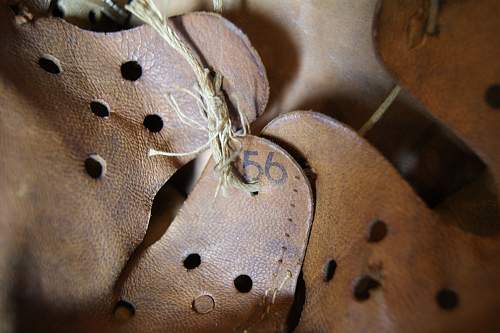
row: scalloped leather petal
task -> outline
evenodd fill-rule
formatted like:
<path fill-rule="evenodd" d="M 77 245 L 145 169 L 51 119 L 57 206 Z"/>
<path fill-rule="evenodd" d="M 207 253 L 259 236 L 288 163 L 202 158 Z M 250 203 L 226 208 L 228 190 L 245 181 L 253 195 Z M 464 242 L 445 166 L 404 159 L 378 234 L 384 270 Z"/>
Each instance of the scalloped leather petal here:
<path fill-rule="evenodd" d="M 237 190 L 230 190 L 225 197 L 220 195 L 214 200 L 217 183 L 213 161 L 209 163 L 193 191 L 163 237 L 139 257 L 125 283 L 120 297 L 135 306 L 135 317 L 116 326 L 128 332 L 228 332 L 232 331 L 267 332 L 284 331 L 288 312 L 294 300 L 295 289 L 304 256 L 313 215 L 313 199 L 310 185 L 301 168 L 283 149 L 264 139 L 250 136 L 245 139 L 237 167 L 250 179 L 257 179 L 261 188 L 257 194 L 252 196 Z M 253 281 L 250 292 L 239 289 L 238 278 L 241 274 L 247 276 Z M 195 254 L 200 255 L 199 267 L 183 266 L 183 261 Z M 210 305 L 199 309 L 199 302 L 206 303 L 208 298 Z"/>
<path fill-rule="evenodd" d="M 145 235 L 154 195 L 176 170 L 187 162 L 188 158 L 148 158 L 149 147 L 179 152 L 194 150 L 207 141 L 206 133 L 183 123 L 168 106 L 166 93 L 172 90 L 183 112 L 201 122 L 196 100 L 175 89 L 193 87 L 195 79 L 188 65 L 150 28 L 145 26 L 122 32 L 103 34 L 86 31 L 56 18 L 40 18 L 18 25 L 8 5 L 0 5 L 0 155 L 0 228 L 0 283 L 0 307 L 3 325 L 11 324 L 18 330 L 73 330 L 75 326 L 83 330 L 110 318 L 114 304 L 113 287 L 128 259 Z M 170 21 L 202 59 L 224 76 L 224 87 L 230 101 L 237 104 L 252 121 L 263 111 L 268 98 L 268 85 L 263 65 L 247 39 L 234 25 L 216 14 L 194 13 Z"/>
<path fill-rule="evenodd" d="M 389 163 L 377 151 L 350 129 L 326 116 L 311 112 L 292 112 L 275 119 L 264 129 L 262 134 L 283 146 L 307 164 L 310 174 L 315 174 L 315 215 L 303 268 L 306 291 L 305 303 L 297 332 L 460 332 L 473 331 L 479 326 L 483 332 L 496 332 L 500 327 L 498 315 L 500 300 L 495 291 L 500 282 L 500 243 L 498 239 L 498 228 L 493 228 L 482 234 L 461 228 L 457 224 L 457 220 L 463 219 L 470 225 L 488 221 L 477 221 L 466 215 L 455 215 L 447 209 L 429 209 Z"/>

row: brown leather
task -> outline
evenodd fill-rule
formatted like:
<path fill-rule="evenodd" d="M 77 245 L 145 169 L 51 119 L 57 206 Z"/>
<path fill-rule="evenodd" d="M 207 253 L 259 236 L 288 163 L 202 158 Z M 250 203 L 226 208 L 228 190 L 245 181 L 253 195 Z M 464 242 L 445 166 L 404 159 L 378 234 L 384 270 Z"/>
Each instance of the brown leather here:
<path fill-rule="evenodd" d="M 321 114 L 309 112 L 293 112 L 279 117 L 266 126 L 262 134 L 288 149 L 313 174 L 316 203 L 315 215 L 303 269 L 305 284 L 305 303 L 297 332 L 471 332 L 480 327 L 482 332 L 497 332 L 500 328 L 499 311 L 500 299 L 495 291 L 500 284 L 500 245 L 497 232 L 482 235 L 457 227 L 457 220 L 468 225 L 480 223 L 469 216 L 456 216 L 445 209 L 430 210 L 388 162 L 377 151 L 350 129 Z"/>
<path fill-rule="evenodd" d="M 242 152 L 236 166 L 248 179 L 258 179 L 260 188 L 258 194 L 251 195 L 232 188 L 225 196 L 214 197 L 217 185 L 213 162 L 209 163 L 193 191 L 163 237 L 141 255 L 127 279 L 120 297 L 135 306 L 135 316 L 117 326 L 127 332 L 219 332 L 244 331 L 283 332 L 286 328 L 287 315 L 294 300 L 296 282 L 301 268 L 313 215 L 313 200 L 310 185 L 301 168 L 284 150 L 266 140 L 250 136 L 245 139 Z M 251 290 L 247 293 L 238 292 L 234 281 L 241 275 L 247 275 L 252 281 Z M 186 267 L 182 262 L 197 254 L 202 258 L 196 265 Z M 208 303 L 203 309 L 198 308 L 200 302 Z"/>
<path fill-rule="evenodd" d="M 12 11 L 3 1 L 0 7 L 0 111 L 0 178 L 0 245 L 0 280 L 2 287 L 0 293 L 1 329 L 63 331 L 86 330 L 111 320 L 116 300 L 113 295 L 113 288 L 128 259 L 144 237 L 154 195 L 176 170 L 190 158 L 151 158 L 146 155 L 150 147 L 179 152 L 191 151 L 207 141 L 205 132 L 185 125 L 167 105 L 166 92 L 177 87 L 191 89 L 195 81 L 190 67 L 147 26 L 111 34 L 98 34 L 82 30 L 60 19 L 39 17 L 18 25 Z M 268 95 L 268 85 L 263 65 L 247 39 L 234 25 L 214 14 L 195 13 L 175 19 L 172 23 L 203 60 L 224 76 L 224 88 L 231 103 L 240 107 L 251 121 L 264 110 Z M 201 122 L 196 100 L 175 90 L 174 95 L 185 113 Z M 135 82 L 122 79 L 121 64 L 130 60 L 139 61 L 143 75 Z M 143 122 L 148 114 L 160 114 L 164 127 L 155 134 L 144 127 Z M 91 112 L 90 103 L 96 100 L 108 105 L 110 117 L 100 117 Z M 103 167 L 103 176 L 95 180 L 86 173 L 85 160 L 91 157 L 87 164 L 91 173 Z M 105 116 L 102 105 L 93 111 Z"/>
<path fill-rule="evenodd" d="M 373 22 L 378 1 L 370 0 L 337 0 L 323 1 L 301 0 L 276 0 L 270 1 L 248 0 L 224 0 L 223 14 L 245 31 L 260 54 L 267 69 L 271 87 L 269 106 L 265 114 L 253 125 L 256 131 L 263 127 L 267 122 L 281 113 L 299 109 L 312 109 L 329 115 L 358 130 L 383 101 L 396 83 L 377 58 L 377 53 L 373 41 Z M 417 191 L 431 205 L 438 204 L 462 187 L 462 185 L 473 180 L 483 167 L 479 159 L 459 138 L 450 133 L 426 111 L 424 106 L 404 89 L 383 118 L 365 137 L 398 169 Z M 211 9 L 212 0 L 183 0 L 179 1 L 158 1 L 164 12 L 173 15 L 196 9 Z M 407 167 L 415 160 L 414 155 L 418 160 L 418 168 Z"/>
<path fill-rule="evenodd" d="M 437 16 L 437 36 L 424 33 L 429 13 L 427 1 L 411 0 L 404 3 L 383 0 L 376 26 L 376 42 L 381 58 L 391 72 L 428 107 L 429 112 L 448 127 L 476 152 L 486 164 L 493 176 L 495 198 L 499 190 L 500 168 L 500 113 L 493 107 L 488 104 L 488 89 L 499 83 L 500 64 L 497 60 L 500 56 L 500 41 L 496 33 L 500 28 L 500 2 L 493 0 L 475 1 L 471 0 L 443 2 Z M 498 88 L 490 98 L 499 98 Z"/>
<path fill-rule="evenodd" d="M 434 211 L 428 209 L 383 158 L 350 130 L 320 116 L 307 118 L 302 124 L 297 124 L 296 116 L 278 121 L 266 129 L 276 131 L 285 141 L 290 140 L 296 149 L 290 149 L 307 169 L 310 176 L 316 175 L 316 191 L 318 210 L 304 268 L 304 275 L 306 286 L 306 303 L 298 331 L 399 331 L 470 331 L 479 327 L 492 331 L 498 330 L 498 322 L 494 315 L 498 310 L 498 298 L 494 292 L 498 285 L 498 220 L 497 187 L 491 177 L 492 169 L 498 156 L 492 128 L 496 129 L 495 116 L 481 112 L 479 116 L 468 119 L 469 109 L 483 108 L 472 80 L 468 82 L 469 66 L 479 71 L 479 66 L 475 60 L 482 52 L 467 54 L 468 66 L 459 66 L 457 60 L 463 51 L 460 40 L 477 37 L 469 32 L 470 24 L 461 23 L 456 25 L 460 30 L 451 34 L 454 38 L 446 47 L 453 52 L 440 49 L 433 53 L 426 54 L 423 49 L 417 54 L 404 49 L 392 49 L 402 45 L 401 37 L 406 41 L 406 24 L 408 17 L 404 8 L 398 8 L 400 2 L 385 1 L 398 10 L 393 12 L 382 12 L 382 22 L 392 19 L 403 25 L 382 25 L 378 32 L 382 39 L 387 38 L 387 48 L 381 43 L 381 50 L 384 60 L 392 71 L 393 62 L 402 62 L 403 71 L 397 75 L 425 104 L 439 119 L 448 122 L 460 130 L 455 132 L 466 141 L 489 167 L 488 171 L 477 178 L 477 167 L 472 167 L 474 183 L 466 186 Z M 257 49 L 262 53 L 264 62 L 269 70 L 273 93 L 268 114 L 256 127 L 260 126 L 279 113 L 292 109 L 313 107 L 325 113 L 330 114 L 356 128 L 361 125 L 383 100 L 394 82 L 375 58 L 375 51 L 372 41 L 372 20 L 377 2 L 370 0 L 351 1 L 347 0 L 323 1 L 237 1 L 225 0 L 225 14 L 248 32 Z M 32 16 L 28 15 L 21 22 L 27 22 L 27 26 L 4 30 L 11 23 L 0 16 L 2 30 L 1 41 L 10 41 L 2 49 L 2 73 L 10 73 L 1 79 L 2 105 L 12 106 L 14 113 L 2 113 L 0 148 L 3 154 L 15 159 L 17 163 L 7 164 L 2 161 L 2 188 L 5 178 L 3 170 L 16 170 L 9 175 L 9 179 L 19 174 L 32 175 L 43 174 L 49 170 L 54 174 L 58 169 L 47 169 L 48 162 L 41 163 L 37 154 L 47 154 L 46 147 L 57 147 L 58 135 L 49 142 L 42 138 L 67 133 L 62 138 L 77 146 L 98 140 L 89 138 L 98 130 L 92 128 L 80 136 L 71 137 L 81 131 L 81 119 L 74 115 L 74 120 L 60 119 L 61 112 L 55 115 L 50 113 L 53 100 L 49 98 L 41 99 L 40 95 L 47 92 L 38 89 L 42 75 L 35 70 L 37 59 L 32 55 L 41 48 L 48 48 L 47 39 L 28 36 L 32 29 L 40 28 L 40 21 L 30 22 Z M 14 291 L 13 296 L 0 306 L 10 305 L 4 312 L 17 313 L 19 327 L 24 328 L 44 322 L 46 328 L 54 328 L 54 324 L 67 329 L 76 327 L 81 330 L 103 330 L 102 321 L 96 319 L 96 313 L 102 314 L 108 321 L 117 298 L 109 297 L 110 283 L 100 285 L 106 292 L 96 291 L 88 298 L 88 293 L 74 302 L 71 294 L 65 299 L 66 290 L 48 289 L 47 285 L 70 285 L 75 290 L 82 290 L 86 285 L 75 287 L 88 277 L 90 270 L 85 270 L 82 278 L 79 263 L 73 279 L 61 279 L 66 274 L 55 274 L 38 282 L 43 274 L 33 274 L 21 264 L 29 265 L 38 259 L 27 260 L 26 253 L 38 253 L 36 248 L 26 242 L 26 233 L 10 226 L 6 222 L 22 220 L 12 214 L 24 213 L 26 206 L 18 203 L 13 193 L 23 195 L 27 189 L 12 186 L 17 192 L 0 196 L 0 210 L 6 219 L 0 219 L 1 227 L 6 236 L 0 239 L 5 255 L 0 257 L 0 270 L 11 275 L 0 276 L 1 285 L 9 286 L 16 280 L 16 288 L 6 288 Z M 121 164 L 123 170 L 150 168 L 156 170 L 143 180 L 135 172 L 131 178 L 128 172 L 120 172 L 121 179 L 146 187 L 147 200 L 143 198 L 137 199 L 137 194 L 144 195 L 142 188 L 131 193 L 128 186 L 114 193 L 118 198 L 122 191 L 128 194 L 118 209 L 124 210 L 125 221 L 120 224 L 128 223 L 127 232 L 122 232 L 123 225 L 115 228 L 121 236 L 122 252 L 117 265 L 114 252 L 104 257 L 102 249 L 114 251 L 118 247 L 99 244 L 101 251 L 94 257 L 93 248 L 84 253 L 81 247 L 75 247 L 76 258 L 84 258 L 82 268 L 90 258 L 102 261 L 111 258 L 110 263 L 116 266 L 115 272 L 119 272 L 144 232 L 151 199 L 157 189 L 176 168 L 186 161 L 182 160 L 172 167 L 170 162 L 164 160 L 152 161 L 145 159 L 143 163 L 130 163 L 138 159 L 130 147 L 143 145 L 144 150 L 148 147 L 144 143 L 150 134 L 137 138 L 135 133 L 143 131 L 141 123 L 145 113 L 134 122 L 129 130 L 124 131 L 128 146 L 126 157 L 118 153 Z M 426 125 L 443 126 L 433 118 L 427 119 L 423 107 L 408 94 L 404 92 L 386 116 L 368 135 L 368 139 L 376 145 L 390 161 L 402 170 L 399 164 L 400 157 L 407 149 L 427 136 Z M 131 302 L 139 300 L 134 317 L 128 318 L 130 311 L 123 303 L 115 308 L 115 318 L 127 318 L 120 326 L 130 330 L 140 323 L 146 323 L 148 328 L 161 328 L 169 325 L 159 321 L 169 319 L 172 314 L 164 309 L 171 306 L 169 295 L 157 294 L 151 283 L 156 283 L 167 291 L 171 286 L 171 275 L 162 276 L 161 271 L 151 269 L 167 269 L 153 262 L 143 261 L 141 269 L 132 267 L 134 276 L 140 283 L 130 280 L 126 281 L 126 287 L 120 296 L 131 298 Z M 468 13 L 481 13 L 481 19 L 489 23 L 479 28 L 479 40 L 488 40 L 480 45 L 492 56 L 492 65 L 498 57 L 496 45 L 486 33 L 494 33 L 496 26 L 492 19 L 497 11 L 487 0 L 477 7 L 472 7 L 472 1 L 454 2 L 451 7 L 462 6 L 457 16 L 451 16 L 444 20 L 440 17 L 440 24 L 468 19 Z M 186 304 L 192 301 L 191 315 L 196 314 L 196 320 L 184 322 L 185 327 L 195 326 L 214 315 L 218 316 L 219 299 L 203 293 L 180 298 L 180 303 L 172 302 L 188 312 Z M 82 109 L 88 105 L 88 101 L 81 102 L 80 97 L 87 98 L 85 91 L 94 88 L 85 82 L 93 82 L 89 77 L 70 86 L 48 80 L 48 88 L 57 87 L 66 102 L 67 95 L 72 96 L 71 103 Z M 175 135 L 179 142 L 170 137 L 155 142 L 163 147 L 165 141 L 172 142 L 172 149 L 187 150 L 204 141 L 195 130 L 181 128 Z M 360 302 L 353 300 L 353 285 L 362 273 L 371 274 L 382 285 L 369 292 L 370 299 Z M 385 240 L 368 244 L 365 238 L 369 224 L 376 218 L 383 218 L 389 228 Z M 91 227 L 83 224 L 78 231 L 70 229 L 46 234 L 34 230 L 43 236 L 57 238 L 63 231 L 72 236 L 75 232 L 108 242 L 109 236 L 93 226 L 98 222 L 91 222 Z M 458 306 L 449 312 L 439 308 L 436 302 L 436 292 L 442 288 L 450 288 L 458 293 Z M 426 185 L 440 181 L 456 167 L 463 168 L 463 163 L 452 158 L 448 168 L 436 163 L 438 171 L 429 178 L 429 169 L 423 169 Z M 130 109 L 129 116 L 134 116 L 144 105 L 150 109 L 154 107 L 145 103 L 138 93 L 126 101 L 130 106 L 123 104 L 119 112 L 112 114 L 111 118 Z M 281 315 L 289 306 L 289 299 L 283 299 L 283 306 L 278 307 L 270 321 L 261 323 L 264 330 L 280 326 L 285 318 Z M 106 204 L 117 198 L 105 198 L 102 202 L 97 199 L 92 202 L 78 201 L 79 208 L 90 207 L 99 212 L 106 211 Z M 338 266 L 330 282 L 323 282 L 325 263 L 334 258 Z M 65 207 L 72 197 L 82 197 L 78 182 L 70 190 L 75 192 L 71 197 L 55 196 L 58 204 Z M 107 60 L 108 48 L 101 45 L 100 51 L 92 50 L 96 43 L 91 42 L 90 53 L 96 63 L 99 59 L 96 54 Z M 249 313 L 241 312 L 237 320 L 231 323 L 232 317 L 203 326 L 216 329 L 211 325 L 222 323 L 231 327 Z M 62 245 L 43 257 L 57 261 L 61 252 L 66 251 L 67 243 Z M 178 259 L 158 250 L 152 257 L 163 262 Z M 40 211 L 54 204 L 48 197 L 41 198 L 36 208 Z M 435 63 L 446 64 L 445 76 L 433 66 L 417 66 L 421 60 L 426 65 Z M 123 88 L 108 96 L 118 101 L 128 95 Z M 82 171 L 82 160 L 90 151 L 70 161 Z M 21 142 L 18 129 L 37 129 L 21 133 L 35 135 Z M 482 72 L 473 76 L 478 80 L 485 78 L 494 79 L 495 71 L 486 74 Z M 467 86 L 468 94 L 458 94 L 455 88 L 458 82 Z M 23 258 L 16 270 L 23 273 L 13 277 L 13 260 Z M 60 22 L 56 27 L 60 27 L 98 38 L 103 35 L 85 34 Z M 124 43 L 128 43 L 128 36 L 133 31 L 111 35 L 118 39 L 123 36 Z M 208 41 L 227 39 L 217 37 L 218 31 L 202 39 Z M 43 184 L 51 195 L 54 182 L 49 179 Z M 36 47 L 23 50 L 27 43 L 22 41 L 34 39 Z M 446 105 L 441 105 L 442 97 L 438 94 L 446 86 Z M 410 11 L 418 9 L 415 1 L 405 1 Z M 210 284 L 224 283 L 227 288 L 229 279 L 213 279 Z M 12 119 L 31 112 L 27 122 Z M 440 146 L 439 161 L 448 151 L 447 146 Z M 458 104 L 467 105 L 466 112 L 455 113 L 447 111 L 463 108 Z M 158 98 L 164 91 L 156 91 L 151 83 L 148 87 L 154 92 L 153 97 Z M 119 126 L 115 126 L 109 135 L 98 138 L 104 140 L 119 131 Z M 35 154 L 26 142 L 43 148 Z M 259 93 L 247 95 L 255 99 L 255 95 L 263 97 L 265 89 L 256 89 Z M 148 55 L 152 63 L 164 51 Z M 331 154 L 337 158 L 330 160 L 323 151 L 336 150 Z M 25 57 L 32 59 L 28 73 L 23 65 L 27 63 Z M 194 2 L 182 1 L 176 5 L 190 7 Z M 45 35 L 52 35 L 53 31 L 41 24 Z M 166 11 L 176 4 L 172 2 L 163 2 Z M 112 66 L 106 63 L 102 71 L 119 66 L 119 62 Z M 5 127 L 11 134 L 9 141 L 4 140 Z M 365 287 L 376 287 L 373 281 L 365 280 Z M 194 112 L 195 105 L 187 101 L 184 107 L 191 107 L 190 112 Z M 461 100 L 473 90 L 475 98 Z M 65 175 L 65 177 L 79 179 L 80 173 Z M 113 330 L 117 328 L 115 321 L 111 321 L 107 327 Z M 155 39 L 150 31 L 145 34 L 145 40 Z M 484 10 L 484 3 L 489 3 L 490 16 L 484 17 L 489 12 Z M 211 189 L 198 186 L 196 190 L 202 193 Z M 134 244 L 126 239 L 131 233 L 135 236 Z M 258 318 L 263 306 L 258 306 L 254 318 Z M 212 50 L 212 44 L 200 48 L 202 55 L 206 48 Z M 281 131 L 292 126 L 297 133 Z M 178 260 L 173 270 L 183 270 Z M 57 302 L 46 302 L 46 298 L 57 297 Z M 138 50 L 145 45 L 155 49 L 154 43 L 144 43 Z M 69 244 L 82 244 L 81 240 L 74 241 L 70 238 Z M 151 295 L 157 298 L 157 302 L 147 302 Z M 55 263 L 47 269 L 57 273 Z M 235 92 L 246 93 L 248 90 L 238 90 L 242 86 L 235 88 Z M 357 298 L 363 298 L 367 295 L 358 291 Z M 57 115 L 57 127 L 50 127 Z M 337 181 L 328 182 L 324 179 L 328 176 Z M 251 294 L 248 302 L 253 302 L 256 295 Z M 160 66 L 164 68 L 170 63 L 165 60 Z M 63 259 L 59 271 L 67 266 Z M 281 297 L 290 297 L 291 289 Z M 141 221 L 138 228 L 131 221 Z M 139 219 L 134 219 L 131 213 L 140 215 Z M 165 106 L 165 100 L 154 105 Z M 143 307 L 148 309 L 147 316 L 142 312 Z M 127 48 L 116 41 L 110 45 L 117 45 Z M 422 17 L 418 16 L 416 22 L 418 32 L 418 24 Z M 98 267 L 106 275 L 109 270 Z M 106 39 L 101 37 L 98 47 Z M 333 263 L 329 267 L 329 275 L 333 269 Z M 8 325 L 8 321 L 0 321 L 2 325 Z M 483 132 L 487 133 L 488 138 L 482 138 Z M 101 281 L 102 276 L 96 276 L 96 281 Z M 410 64 L 404 63 L 409 59 L 414 61 Z M 103 74 L 95 70 L 92 75 Z M 161 168 L 170 170 L 158 173 Z M 25 244 L 27 251 L 18 245 Z M 447 14 L 448 2 L 443 13 Z M 120 81 L 119 75 L 112 82 Z M 199 211 L 205 211 L 206 207 L 200 207 Z M 232 98 L 233 104 L 240 99 Z M 41 126 L 45 132 L 38 133 Z M 87 211 L 79 214 L 89 216 Z M 457 76 L 460 80 L 449 80 Z M 176 123 L 172 115 L 171 124 Z M 226 295 L 222 299 L 231 301 Z M 48 317 L 54 319 L 47 324 Z M 445 293 L 445 299 L 452 297 Z M 40 299 L 46 303 L 37 304 Z M 18 147 L 26 147 L 20 152 Z M 94 304 L 104 304 L 97 308 Z M 75 326 L 65 326 L 69 322 Z M 67 50 L 68 55 L 75 51 Z M 432 157 L 437 154 L 431 150 Z M 175 147 L 182 143 L 186 146 Z M 51 245 L 57 242 L 47 241 Z M 30 303 L 33 307 L 24 307 Z M 69 124 L 69 129 L 62 127 Z M 8 201 L 3 198 L 9 195 Z M 384 57 L 384 49 L 388 50 Z M 33 99 L 33 91 L 37 97 Z M 467 104 L 471 100 L 475 104 Z"/>
<path fill-rule="evenodd" d="M 336 0 L 324 1 L 302 0 L 275 0 L 271 1 L 251 0 L 224 0 L 224 9 L 222 14 L 236 24 L 246 33 L 261 56 L 268 72 L 271 89 L 270 101 L 266 113 L 259 120 L 257 124 L 261 127 L 279 114 L 298 109 L 312 109 L 332 115 L 358 129 L 382 102 L 392 87 L 394 81 L 377 59 L 372 40 L 372 23 L 376 8 L 376 0 Z M 165 14 L 172 15 L 180 14 L 195 10 L 212 10 L 212 0 L 183 0 L 181 1 L 156 1 Z M 395 104 L 396 110 L 404 110 L 413 107 L 414 102 L 409 96 L 405 96 Z"/>

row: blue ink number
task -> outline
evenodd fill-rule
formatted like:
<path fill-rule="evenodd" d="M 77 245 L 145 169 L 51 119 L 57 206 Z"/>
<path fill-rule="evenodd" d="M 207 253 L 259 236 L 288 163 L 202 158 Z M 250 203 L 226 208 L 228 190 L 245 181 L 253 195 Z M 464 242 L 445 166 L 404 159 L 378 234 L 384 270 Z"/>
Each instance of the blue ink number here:
<path fill-rule="evenodd" d="M 287 172 L 285 168 L 281 163 L 273 161 L 274 156 L 274 152 L 269 152 L 267 157 L 266 162 L 264 169 L 258 162 L 251 160 L 251 157 L 258 156 L 258 151 L 254 151 L 246 150 L 243 154 L 243 170 L 245 179 L 250 182 L 255 182 L 259 181 L 263 173 L 272 184 L 276 185 L 280 185 L 284 184 L 287 180 L 288 176 Z M 257 175 L 252 178 L 248 176 L 248 168 L 253 168 L 257 170 Z M 280 176 L 275 178 L 271 174 L 271 169 L 279 169 Z"/>

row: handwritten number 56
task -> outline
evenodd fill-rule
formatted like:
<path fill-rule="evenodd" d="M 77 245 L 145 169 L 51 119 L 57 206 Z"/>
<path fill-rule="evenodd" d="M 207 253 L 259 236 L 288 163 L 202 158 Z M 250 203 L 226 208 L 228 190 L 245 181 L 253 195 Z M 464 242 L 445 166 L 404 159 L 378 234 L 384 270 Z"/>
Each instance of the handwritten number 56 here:
<path fill-rule="evenodd" d="M 252 157 L 258 155 L 258 151 L 244 151 L 243 158 L 243 165 L 244 175 L 247 180 L 252 181 L 259 181 L 263 173 L 264 173 L 268 180 L 272 183 L 276 185 L 281 185 L 285 183 L 288 177 L 287 172 L 285 168 L 281 163 L 277 162 L 273 162 L 274 152 L 269 152 L 264 169 L 258 162 L 251 160 Z M 249 168 L 253 168 L 257 170 L 257 175 L 250 179 L 247 171 Z M 275 169 L 279 169 L 280 177 L 274 178 L 271 174 L 271 168 Z"/>

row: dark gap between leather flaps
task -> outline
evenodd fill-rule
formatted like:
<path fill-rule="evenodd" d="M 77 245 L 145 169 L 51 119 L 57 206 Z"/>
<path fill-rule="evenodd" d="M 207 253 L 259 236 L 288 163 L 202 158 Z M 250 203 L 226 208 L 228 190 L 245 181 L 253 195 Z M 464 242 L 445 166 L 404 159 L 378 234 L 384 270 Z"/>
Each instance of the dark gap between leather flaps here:
<path fill-rule="evenodd" d="M 141 243 L 136 249 L 130 257 L 120 275 L 115 286 L 115 295 L 119 295 L 123 285 L 138 262 L 145 250 L 161 239 L 163 235 L 167 232 L 169 227 L 176 217 L 192 189 L 193 178 L 199 177 L 195 171 L 196 160 L 193 160 L 176 171 L 160 189 L 155 196 L 153 200 L 151 212 L 147 230 Z M 190 259 L 188 264 L 189 268 L 195 268 L 200 264 L 194 265 Z M 184 261 L 188 258 L 179 258 L 179 265 L 184 265 Z"/>
<path fill-rule="evenodd" d="M 132 22 L 130 14 L 121 7 L 128 2 L 124 0 L 104 1 L 87 1 L 83 0 L 78 2 L 74 0 L 52 0 L 50 5 L 49 10 L 51 16 L 60 18 L 83 29 L 98 32 L 115 32 L 129 29 L 139 25 L 137 21 Z"/>
<path fill-rule="evenodd" d="M 306 298 L 306 286 L 305 281 L 303 277 L 303 273 L 302 269 L 299 275 L 297 281 L 296 289 L 294 297 L 294 301 L 288 314 L 286 324 L 288 333 L 293 333 L 299 324 L 304 306 Z"/>

